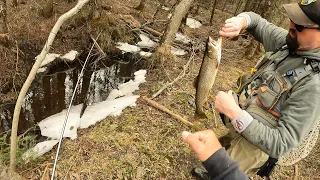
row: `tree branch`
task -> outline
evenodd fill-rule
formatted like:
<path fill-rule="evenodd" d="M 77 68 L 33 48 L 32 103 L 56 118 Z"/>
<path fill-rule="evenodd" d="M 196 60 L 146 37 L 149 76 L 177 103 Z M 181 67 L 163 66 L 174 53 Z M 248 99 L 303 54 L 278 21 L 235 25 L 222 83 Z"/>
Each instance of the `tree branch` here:
<path fill-rule="evenodd" d="M 203 130 L 204 129 L 186 120 L 182 117 L 179 115 L 174 113 L 164 106 L 144 96 L 145 97 L 142 97 L 143 100 L 147 102 L 147 103 L 153 107 L 158 109 L 170 115 L 176 119 L 180 121 L 186 125 L 193 128 L 198 131 Z"/>
<path fill-rule="evenodd" d="M 167 84 L 164 85 L 159 91 L 152 95 L 152 98 L 154 98 L 161 94 L 164 90 L 175 83 L 183 77 L 185 76 L 187 68 L 188 68 L 190 63 L 192 60 L 194 56 L 192 53 L 187 63 L 184 67 L 184 68 L 180 74 L 179 74 L 177 78 L 176 78 L 171 82 L 169 83 L 168 81 Z"/>

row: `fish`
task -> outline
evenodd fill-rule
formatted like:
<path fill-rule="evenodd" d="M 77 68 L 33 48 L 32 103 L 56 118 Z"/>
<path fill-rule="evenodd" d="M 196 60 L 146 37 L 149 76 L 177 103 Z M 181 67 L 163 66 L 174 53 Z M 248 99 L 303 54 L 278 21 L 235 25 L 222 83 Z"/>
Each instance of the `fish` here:
<path fill-rule="evenodd" d="M 221 58 L 222 38 L 220 37 L 216 41 L 214 40 L 209 36 L 207 40 L 206 46 L 202 62 L 199 73 L 195 80 L 194 85 L 196 89 L 195 103 L 196 105 L 195 115 L 194 116 L 196 120 L 208 118 L 204 111 L 203 107 L 207 102 L 210 95 L 210 91 L 213 87 L 218 70 L 221 60 Z"/>

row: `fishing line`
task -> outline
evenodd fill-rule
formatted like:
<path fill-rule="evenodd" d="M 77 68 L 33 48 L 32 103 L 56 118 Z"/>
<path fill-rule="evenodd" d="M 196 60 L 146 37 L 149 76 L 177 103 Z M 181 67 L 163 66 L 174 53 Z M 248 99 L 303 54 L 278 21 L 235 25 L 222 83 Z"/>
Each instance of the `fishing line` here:
<path fill-rule="evenodd" d="M 55 179 L 54 178 L 56 168 L 57 160 L 58 162 L 58 157 L 62 141 L 63 135 L 65 131 L 66 126 L 69 116 L 70 111 L 71 109 L 72 103 L 74 99 L 79 83 L 83 76 L 83 72 L 89 58 L 91 54 L 92 50 L 95 45 L 95 43 L 94 42 L 87 56 L 84 64 L 78 77 L 78 79 L 72 95 L 72 97 L 70 101 L 66 116 L 62 129 L 61 136 L 60 134 L 59 142 L 58 146 L 54 163 L 53 172 L 52 170 L 51 180 Z M 97 38 L 98 39 L 100 35 L 100 33 Z"/>

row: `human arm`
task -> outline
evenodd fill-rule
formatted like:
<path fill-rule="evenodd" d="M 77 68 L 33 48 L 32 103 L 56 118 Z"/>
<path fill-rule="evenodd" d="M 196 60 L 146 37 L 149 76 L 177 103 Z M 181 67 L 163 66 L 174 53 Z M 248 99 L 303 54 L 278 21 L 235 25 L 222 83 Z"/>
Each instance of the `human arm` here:
<path fill-rule="evenodd" d="M 285 29 L 276 26 L 268 21 L 257 14 L 252 12 L 244 12 L 235 17 L 226 20 L 224 26 L 219 32 L 220 36 L 225 37 L 231 37 L 238 36 L 241 31 L 245 29 L 253 35 L 256 40 L 262 43 L 266 51 L 275 51 L 286 43 L 286 37 L 288 33 Z"/>

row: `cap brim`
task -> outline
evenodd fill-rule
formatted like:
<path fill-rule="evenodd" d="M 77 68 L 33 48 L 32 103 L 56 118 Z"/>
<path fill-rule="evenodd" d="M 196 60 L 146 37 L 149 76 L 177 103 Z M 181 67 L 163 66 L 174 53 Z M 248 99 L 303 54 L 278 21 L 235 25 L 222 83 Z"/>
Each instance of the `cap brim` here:
<path fill-rule="evenodd" d="M 299 6 L 298 3 L 293 3 L 291 4 L 284 4 L 283 6 L 285 9 L 289 17 L 295 24 L 305 26 L 307 27 L 317 25 L 317 24 L 313 22 L 313 21 L 309 19 Z"/>

